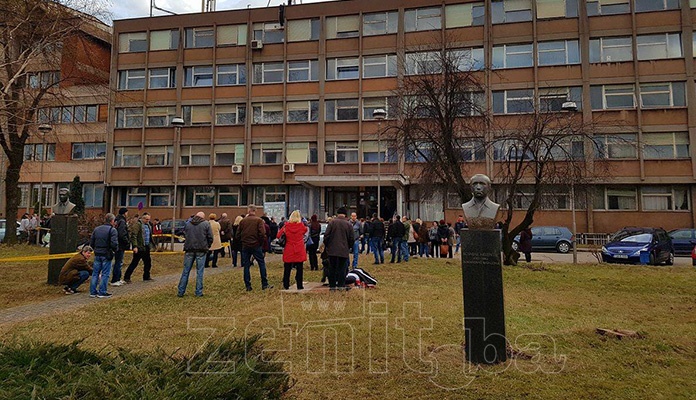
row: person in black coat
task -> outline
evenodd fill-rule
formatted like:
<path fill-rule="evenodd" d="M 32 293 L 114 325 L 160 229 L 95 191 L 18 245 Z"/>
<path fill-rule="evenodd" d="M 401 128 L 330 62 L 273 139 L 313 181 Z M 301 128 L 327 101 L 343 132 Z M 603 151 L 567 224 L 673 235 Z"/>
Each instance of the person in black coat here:
<path fill-rule="evenodd" d="M 528 263 L 531 262 L 532 242 L 532 234 L 531 227 L 528 227 L 520 233 L 520 238 L 518 248 L 520 252 L 524 253 L 526 262 Z"/>
<path fill-rule="evenodd" d="M 391 258 L 390 263 L 394 263 L 397 251 L 398 253 L 397 263 L 400 263 L 402 258 L 401 249 L 401 242 L 403 241 L 403 237 L 405 233 L 405 229 L 404 225 L 401 221 L 400 216 L 396 215 L 393 220 L 389 227 L 388 234 L 392 241 L 391 252 Z"/>

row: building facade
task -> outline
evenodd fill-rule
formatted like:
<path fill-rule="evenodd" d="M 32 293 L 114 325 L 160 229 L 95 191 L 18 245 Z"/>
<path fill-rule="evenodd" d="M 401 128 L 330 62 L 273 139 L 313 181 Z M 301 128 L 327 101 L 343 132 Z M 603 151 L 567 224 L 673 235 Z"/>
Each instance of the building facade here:
<path fill-rule="evenodd" d="M 142 206 L 161 218 L 184 218 L 199 210 L 240 214 L 246 204 L 264 205 L 268 214 L 278 217 L 294 209 L 323 218 L 342 205 L 364 217 L 376 211 L 379 185 L 382 218 L 397 213 L 430 220 L 461 215 L 460 200 L 451 194 L 421 193 L 414 171 L 422 165 L 408 150 L 378 139 L 377 132 L 390 121 L 390 103 L 405 75 L 423 73 L 414 59 L 426 60 L 433 51 L 458 51 L 481 71 L 487 87 L 484 97 L 495 118 L 514 118 L 530 111 L 525 104 L 541 104 L 553 108 L 569 100 L 576 102 L 584 122 L 623 120 L 621 128 L 597 129 L 594 140 L 598 151 L 586 156 L 612 164 L 612 175 L 576 200 L 578 232 L 610 232 L 627 225 L 693 227 L 696 221 L 693 209 L 696 174 L 693 145 L 696 140 L 696 88 L 694 84 L 694 27 L 696 1 L 676 0 L 624 0 L 384 1 L 344 1 L 115 21 L 111 66 L 111 94 L 107 148 L 107 208 Z M 535 224 L 571 225 L 570 194 L 560 190 L 535 218 Z M 471 152 L 468 161 L 472 170 L 494 176 L 501 152 Z M 386 109 L 387 120 L 380 122 L 373 118 L 373 110 Z M 182 117 L 185 125 L 178 129 L 171 126 L 173 117 Z M 519 208 L 525 208 L 525 193 L 520 193 Z"/>

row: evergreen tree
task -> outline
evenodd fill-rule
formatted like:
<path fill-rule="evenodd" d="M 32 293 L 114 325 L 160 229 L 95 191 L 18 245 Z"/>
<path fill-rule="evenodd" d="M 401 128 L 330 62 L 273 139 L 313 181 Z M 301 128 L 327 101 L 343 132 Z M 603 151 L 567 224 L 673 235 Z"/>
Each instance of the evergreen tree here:
<path fill-rule="evenodd" d="M 85 203 L 82 195 L 83 191 L 83 186 L 80 180 L 80 176 L 75 176 L 73 180 L 70 185 L 70 189 L 69 198 L 70 202 L 74 203 L 75 205 L 73 212 L 79 215 L 83 215 L 85 208 Z"/>

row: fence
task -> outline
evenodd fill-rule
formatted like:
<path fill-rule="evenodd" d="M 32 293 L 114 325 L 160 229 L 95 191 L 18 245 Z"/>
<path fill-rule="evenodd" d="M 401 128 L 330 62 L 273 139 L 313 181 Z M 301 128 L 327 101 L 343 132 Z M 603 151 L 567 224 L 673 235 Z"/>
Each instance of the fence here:
<path fill-rule="evenodd" d="M 607 244 L 611 235 L 606 233 L 577 233 L 577 243 L 581 245 L 602 245 Z"/>

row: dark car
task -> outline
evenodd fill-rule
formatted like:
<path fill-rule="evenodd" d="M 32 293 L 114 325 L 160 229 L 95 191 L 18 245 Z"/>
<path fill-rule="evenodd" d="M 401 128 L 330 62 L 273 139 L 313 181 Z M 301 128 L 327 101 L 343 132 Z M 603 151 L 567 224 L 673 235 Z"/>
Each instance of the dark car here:
<path fill-rule="evenodd" d="M 696 244 L 696 229 L 675 229 L 668 233 L 672 240 L 675 255 L 690 255 L 692 250 Z"/>
<path fill-rule="evenodd" d="M 546 250 L 554 250 L 560 253 L 567 253 L 572 249 L 573 237 L 572 233 L 568 228 L 559 226 L 540 226 L 531 228 L 532 234 L 532 247 L 533 251 Z M 518 250 L 520 235 L 516 235 L 512 246 L 514 250 Z"/>
<path fill-rule="evenodd" d="M 184 231 L 186 220 L 182 219 L 176 219 L 175 222 L 174 234 L 179 237 L 184 238 Z M 171 234 L 171 225 L 172 220 L 162 220 L 161 223 L 162 230 L 162 234 Z M 182 242 L 182 239 L 177 239 L 177 242 Z M 165 238 L 168 239 L 170 238 Z"/>
<path fill-rule="evenodd" d="M 636 228 L 632 227 L 623 229 L 613 235 L 609 243 L 602 247 L 602 258 L 604 262 L 627 263 L 637 264 L 641 262 L 641 253 L 646 254 L 647 262 L 651 265 L 657 265 L 663 263 L 669 265 L 673 265 L 674 261 L 674 250 L 671 238 L 664 229 L 658 228 Z"/>

